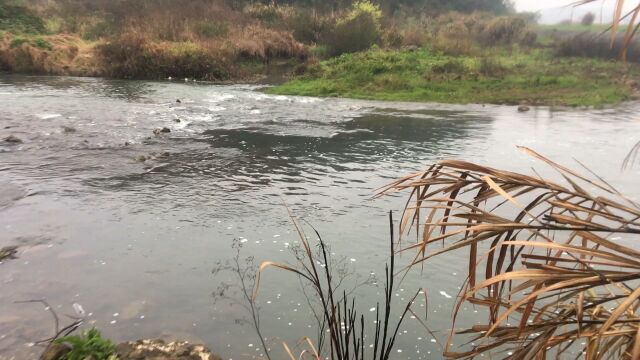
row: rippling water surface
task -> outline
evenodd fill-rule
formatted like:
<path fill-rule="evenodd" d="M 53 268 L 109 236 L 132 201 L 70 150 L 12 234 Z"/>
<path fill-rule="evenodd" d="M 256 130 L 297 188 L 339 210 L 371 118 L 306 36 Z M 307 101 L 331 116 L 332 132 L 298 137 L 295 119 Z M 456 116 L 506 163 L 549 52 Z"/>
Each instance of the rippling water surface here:
<path fill-rule="evenodd" d="M 37 305 L 14 304 L 20 300 L 46 298 L 61 316 L 73 313 L 72 303 L 82 303 L 92 324 L 116 340 L 157 337 L 189 339 L 204 342 L 226 359 L 249 359 L 263 354 L 241 307 L 212 299 L 221 281 L 232 281 L 232 274 L 210 274 L 218 262 L 233 258 L 232 242 L 238 238 L 243 245 L 241 256 L 264 260 L 291 261 L 290 247 L 296 243 L 283 201 L 299 216 L 314 225 L 360 283 L 383 272 L 387 245 L 387 210 L 402 210 L 404 195 L 370 200 L 375 189 L 404 174 L 421 169 L 441 158 L 457 158 L 517 171 L 554 174 L 516 149 L 516 145 L 526 145 L 560 162 L 572 164 L 575 157 L 633 197 L 640 195 L 637 185 L 639 170 L 620 172 L 621 161 L 640 136 L 640 105 L 634 102 L 603 110 L 552 110 L 545 107 L 519 114 L 514 107 L 418 104 L 263 95 L 256 87 L 49 77 L 35 77 L 0 75 L 0 138 L 12 135 L 25 141 L 21 144 L 0 143 L 0 246 L 20 245 L 19 258 L 0 264 L 0 359 L 29 358 L 39 350 L 28 343 L 51 335 L 53 324 L 47 312 Z M 277 355 L 284 340 L 293 345 L 304 336 L 315 337 L 314 326 L 296 277 L 271 269 L 264 275 L 259 300 L 264 331 Z M 456 294 L 465 268 L 464 253 L 438 257 L 400 284 L 396 299 L 404 299 L 419 286 L 429 289 L 429 326 L 434 329 L 449 329 L 452 300 L 447 297 Z M 402 329 L 394 359 L 439 358 L 437 345 L 418 324 L 411 321 Z M 355 290 L 365 314 L 374 305 L 380 289 L 370 284 Z M 478 316 L 471 307 L 461 310 L 472 323 Z M 169 127 L 169 134 L 154 136 L 153 129 Z"/>

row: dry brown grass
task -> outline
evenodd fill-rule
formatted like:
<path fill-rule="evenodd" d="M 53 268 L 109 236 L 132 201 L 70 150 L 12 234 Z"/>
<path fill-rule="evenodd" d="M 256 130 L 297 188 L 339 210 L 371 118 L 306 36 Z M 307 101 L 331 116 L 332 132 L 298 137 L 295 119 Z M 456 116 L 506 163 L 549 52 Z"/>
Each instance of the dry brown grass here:
<path fill-rule="evenodd" d="M 38 47 L 26 42 L 18 46 L 12 46 L 13 36 L 6 34 L 0 41 L 0 67 L 4 68 L 9 71 L 20 72 L 64 75 L 101 76 L 103 72 L 95 55 L 94 45 L 85 43 L 75 36 L 64 34 L 44 37 L 43 39 L 53 46 L 51 50 Z"/>
<path fill-rule="evenodd" d="M 411 197 L 405 209 L 400 229 L 401 234 L 408 234 L 413 228 L 417 238 L 416 244 L 403 243 L 400 252 L 415 252 L 412 265 L 427 264 L 429 259 L 463 248 L 469 251 L 468 271 L 454 311 L 452 328 L 456 328 L 459 309 L 466 303 L 486 310 L 487 323 L 460 330 L 452 330 L 450 336 L 472 337 L 477 345 L 455 352 L 447 346 L 445 356 L 452 358 L 472 358 L 486 351 L 511 351 L 514 359 L 543 359 L 554 352 L 561 358 L 573 350 L 584 352 L 585 359 L 640 359 L 640 287 L 640 253 L 635 242 L 640 234 L 640 207 L 596 175 L 585 177 L 526 148 L 521 149 L 548 165 L 560 175 L 565 185 L 534 175 L 526 175 L 492 168 L 462 161 L 442 161 L 421 172 L 402 178 L 383 189 L 381 193 L 411 190 Z"/>
<path fill-rule="evenodd" d="M 263 61 L 280 58 L 287 59 L 298 59 L 302 60 L 306 59 L 309 53 L 307 47 L 296 40 L 290 32 L 277 30 L 268 29 L 254 24 L 231 36 L 229 43 L 237 54 L 242 58 L 255 59 Z"/>

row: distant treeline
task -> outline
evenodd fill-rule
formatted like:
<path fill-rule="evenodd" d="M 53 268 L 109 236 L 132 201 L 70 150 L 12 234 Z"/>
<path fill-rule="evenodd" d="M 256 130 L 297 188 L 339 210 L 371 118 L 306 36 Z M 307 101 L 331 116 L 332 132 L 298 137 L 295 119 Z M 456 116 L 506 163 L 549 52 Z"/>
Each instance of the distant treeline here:
<path fill-rule="evenodd" d="M 432 13 L 452 11 L 467 12 L 484 11 L 502 14 L 513 12 L 514 8 L 512 2 L 508 0 L 377 0 L 373 2 L 378 4 L 388 15 L 404 9 L 409 9 Z M 161 6 L 172 7 L 177 4 L 188 5 L 184 0 L 12 0 L 7 0 L 17 4 L 21 3 L 29 5 L 43 5 L 50 6 L 53 2 L 69 9 L 75 8 L 79 11 L 99 11 L 117 14 L 136 12 L 140 10 Z M 307 7 L 327 11 L 337 11 L 351 7 L 356 0 L 201 0 L 195 2 L 212 3 L 224 3 L 231 8 L 240 9 L 247 5 L 253 4 L 276 5 L 289 5 Z"/>

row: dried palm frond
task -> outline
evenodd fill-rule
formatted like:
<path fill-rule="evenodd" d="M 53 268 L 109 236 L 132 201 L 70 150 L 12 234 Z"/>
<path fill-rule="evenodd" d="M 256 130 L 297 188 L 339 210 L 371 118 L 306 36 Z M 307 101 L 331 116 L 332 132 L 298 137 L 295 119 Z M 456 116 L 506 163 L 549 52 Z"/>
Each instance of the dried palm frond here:
<path fill-rule="evenodd" d="M 381 190 L 380 194 L 411 189 L 411 196 L 405 208 L 400 227 L 400 234 L 416 233 L 417 243 L 401 243 L 399 251 L 416 253 L 411 265 L 422 264 L 432 257 L 462 249 L 469 250 L 468 272 L 453 315 L 454 329 L 460 307 L 466 302 L 485 309 L 488 316 L 486 324 L 459 331 L 452 330 L 450 336 L 475 336 L 481 343 L 466 351 L 452 352 L 449 340 L 444 354 L 451 358 L 470 358 L 489 350 L 511 351 L 515 359 L 544 358 L 545 352 L 554 351 L 559 355 L 574 350 L 584 351 L 587 359 L 615 358 L 640 359 L 640 280 L 640 252 L 637 245 L 640 233 L 640 207 L 600 178 L 590 179 L 554 162 L 527 148 L 520 149 L 544 162 L 560 174 L 567 186 L 536 176 L 526 175 L 455 160 L 442 161 L 421 172 L 400 179 Z M 444 247 L 434 245 L 441 242 Z"/>

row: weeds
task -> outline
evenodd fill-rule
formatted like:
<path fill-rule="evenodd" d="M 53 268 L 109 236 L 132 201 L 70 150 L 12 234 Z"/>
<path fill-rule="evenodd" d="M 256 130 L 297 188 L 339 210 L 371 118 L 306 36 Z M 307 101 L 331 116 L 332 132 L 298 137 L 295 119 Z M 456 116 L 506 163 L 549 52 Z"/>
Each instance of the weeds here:
<path fill-rule="evenodd" d="M 255 265 L 253 257 L 249 257 L 243 260 L 240 256 L 241 255 L 242 243 L 236 239 L 231 246 L 235 249 L 236 253 L 232 260 L 224 262 L 219 262 L 212 271 L 214 276 L 222 272 L 228 272 L 233 273 L 237 281 L 230 283 L 224 283 L 220 284 L 214 293 L 214 302 L 224 300 L 244 308 L 251 318 L 250 322 L 253 326 L 257 336 L 262 344 L 262 348 L 268 360 L 271 360 L 270 348 L 266 343 L 267 339 L 262 333 L 262 329 L 260 323 L 260 308 L 252 295 L 256 284 L 256 275 L 259 268 Z M 237 299 L 239 294 L 242 300 Z"/>
<path fill-rule="evenodd" d="M 271 262 L 264 262 L 260 265 L 256 287 L 256 296 L 258 290 L 260 275 L 267 267 L 275 267 L 295 274 L 312 286 L 315 299 L 319 300 L 322 319 L 322 328 L 328 329 L 329 339 L 329 352 L 328 357 L 335 360 L 355 360 L 374 359 L 385 360 L 389 359 L 400 327 L 420 292 L 416 293 L 408 302 L 401 312 L 397 323 L 391 320 L 393 301 L 395 264 L 393 219 L 390 212 L 389 216 L 390 228 L 390 262 L 385 269 L 386 278 L 384 293 L 384 301 L 381 307 L 379 302 L 376 306 L 376 317 L 373 340 L 373 351 L 365 347 L 365 341 L 367 329 L 364 315 L 359 314 L 356 308 L 355 297 L 345 290 L 340 291 L 340 282 L 336 279 L 327 247 L 318 232 L 314 228 L 314 232 L 318 239 L 318 254 L 313 251 L 306 235 L 296 220 L 290 215 L 302 245 L 301 256 L 297 256 L 297 264 L 293 266 Z M 316 359 L 323 357 L 323 350 L 320 346 L 317 350 L 309 342 Z M 291 358 L 295 358 L 285 343 L 285 347 Z"/>
<path fill-rule="evenodd" d="M 0 30 L 3 30 L 18 34 L 39 34 L 44 33 L 46 29 L 44 21 L 32 11 L 24 7 L 0 4 Z"/>
<path fill-rule="evenodd" d="M 93 328 L 79 335 L 71 335 L 59 338 L 53 342 L 59 344 L 68 344 L 72 349 L 58 360 L 85 360 L 89 358 L 96 360 L 118 360 L 115 349 L 115 345 L 109 340 L 102 337 L 100 332 L 97 329 Z"/>

